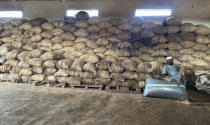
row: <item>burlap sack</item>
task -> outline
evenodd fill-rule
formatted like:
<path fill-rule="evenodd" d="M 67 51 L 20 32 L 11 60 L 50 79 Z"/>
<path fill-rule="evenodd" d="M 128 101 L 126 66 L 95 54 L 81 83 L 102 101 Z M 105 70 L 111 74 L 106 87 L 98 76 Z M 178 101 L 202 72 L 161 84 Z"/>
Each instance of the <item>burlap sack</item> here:
<path fill-rule="evenodd" d="M 42 60 L 39 58 L 32 58 L 28 60 L 28 62 L 30 65 L 37 66 L 41 66 L 42 64 Z"/>
<path fill-rule="evenodd" d="M 189 23 L 185 23 L 181 25 L 181 32 L 193 32 L 197 30 L 197 26 L 193 25 L 195 24 Z"/>
<path fill-rule="evenodd" d="M 130 60 L 124 60 L 122 63 L 123 68 L 128 71 L 135 71 L 137 69 L 137 65 L 134 61 Z"/>
<path fill-rule="evenodd" d="M 204 66 L 204 67 L 209 65 L 206 61 L 199 59 L 195 59 L 189 62 L 189 63 L 195 66 Z"/>
<path fill-rule="evenodd" d="M 138 74 L 135 72 L 126 71 L 122 73 L 122 76 L 126 79 L 133 80 L 137 80 L 138 78 Z"/>
<path fill-rule="evenodd" d="M 35 74 L 31 76 L 31 80 L 36 81 L 43 81 L 45 79 L 45 75 L 43 74 Z"/>
<path fill-rule="evenodd" d="M 21 82 L 26 83 L 30 82 L 31 81 L 31 77 L 29 76 L 21 76 Z"/>
<path fill-rule="evenodd" d="M 89 40 L 86 42 L 87 46 L 87 47 L 95 49 L 96 48 L 98 48 L 98 46 L 95 41 Z"/>
<path fill-rule="evenodd" d="M 48 22 L 47 22 L 45 23 L 44 23 L 41 25 L 43 29 L 50 31 L 54 29 L 55 27 L 52 23 Z"/>
<path fill-rule="evenodd" d="M 56 28 L 50 31 L 52 35 L 56 36 L 60 36 L 65 32 L 60 28 Z"/>
<path fill-rule="evenodd" d="M 192 33 L 180 33 L 180 36 L 183 41 L 195 41 L 196 39 L 196 35 L 195 35 Z"/>
<path fill-rule="evenodd" d="M 110 83 L 111 79 L 97 78 L 95 80 L 96 85 L 108 85 Z"/>
<path fill-rule="evenodd" d="M 198 25 L 197 28 L 198 29 L 194 32 L 198 35 L 209 35 L 210 34 L 210 30 L 207 26 L 203 25 Z"/>
<path fill-rule="evenodd" d="M 180 31 L 180 27 L 178 26 L 170 26 L 166 27 L 168 28 L 168 34 L 175 34 L 179 32 Z"/>
<path fill-rule="evenodd" d="M 29 30 L 33 33 L 38 34 L 42 33 L 43 29 L 41 28 L 43 27 L 37 26 L 33 27 Z"/>
<path fill-rule="evenodd" d="M 147 38 L 151 38 L 156 35 L 151 31 L 153 30 L 144 30 L 141 32 L 141 36 Z"/>
<path fill-rule="evenodd" d="M 98 70 L 97 73 L 97 78 L 108 79 L 110 79 L 111 78 L 110 73 L 109 71 L 103 70 Z"/>
<path fill-rule="evenodd" d="M 88 23 L 94 25 L 96 25 L 100 23 L 100 18 L 96 17 L 92 17 L 88 19 Z"/>
<path fill-rule="evenodd" d="M 40 59 L 43 60 L 53 60 L 54 58 L 54 53 L 52 52 L 45 52 L 45 53 L 41 55 Z"/>
<path fill-rule="evenodd" d="M 88 27 L 88 23 L 85 21 L 76 21 L 75 26 L 80 28 L 84 28 Z"/>
<path fill-rule="evenodd" d="M 96 74 L 96 69 L 97 71 L 96 66 L 96 65 L 92 63 L 86 63 L 83 68 L 83 70 L 87 72 L 91 72 L 95 74 Z"/>
<path fill-rule="evenodd" d="M 64 60 L 59 60 L 56 65 L 57 68 L 68 69 L 69 69 L 74 61 L 71 59 L 62 59 Z"/>
<path fill-rule="evenodd" d="M 28 68 L 26 69 L 22 69 L 19 73 L 19 75 L 26 76 L 31 76 L 32 74 L 32 70 Z"/>
<path fill-rule="evenodd" d="M 21 25 L 20 26 L 19 28 L 23 30 L 30 30 L 32 26 L 32 24 L 28 22 L 25 23 Z"/>
<path fill-rule="evenodd" d="M 43 51 L 39 49 L 33 49 L 33 50 L 28 52 L 28 56 L 33 57 L 31 58 L 36 58 L 40 57 L 43 53 Z"/>
<path fill-rule="evenodd" d="M 13 19 L 9 21 L 13 26 L 19 26 L 23 24 L 23 23 L 27 21 L 24 19 Z"/>
<path fill-rule="evenodd" d="M 94 74 L 90 72 L 81 72 L 80 77 L 83 78 L 93 79 L 94 78 Z"/>
<path fill-rule="evenodd" d="M 70 32 L 66 32 L 62 34 L 62 38 L 65 40 L 75 40 L 75 36 L 71 33 Z"/>
<path fill-rule="evenodd" d="M 75 34 L 73 35 L 80 37 L 87 37 L 89 33 L 88 32 L 86 29 L 81 28 L 79 29 L 73 33 Z"/>
<path fill-rule="evenodd" d="M 166 22 L 165 20 L 166 25 L 173 26 L 178 26 L 182 24 L 182 21 L 175 17 L 171 17 L 167 18 Z"/>
<path fill-rule="evenodd" d="M 91 32 L 96 33 L 100 31 L 100 28 L 96 25 L 92 25 L 88 27 L 87 30 L 89 32 Z"/>
<path fill-rule="evenodd" d="M 111 75 L 112 80 L 115 80 L 123 82 L 125 81 L 125 77 L 122 76 L 122 73 L 116 73 L 112 72 Z M 127 72 L 129 72 L 128 70 Z"/>
<path fill-rule="evenodd" d="M 202 44 L 209 44 L 210 42 L 210 41 L 209 37 L 205 36 L 200 36 L 198 35 L 196 39 L 196 42 Z"/>
<path fill-rule="evenodd" d="M 124 87 L 133 88 L 137 88 L 138 86 L 138 84 L 136 80 L 126 80 L 123 84 L 122 86 Z"/>
<path fill-rule="evenodd" d="M 94 85 L 95 84 L 95 80 L 93 79 L 83 78 L 82 80 L 82 84 Z"/>
<path fill-rule="evenodd" d="M 112 27 L 108 29 L 108 33 L 109 32 L 116 35 L 122 33 L 122 32 L 119 28 L 115 27 Z"/>
<path fill-rule="evenodd" d="M 101 21 L 98 26 L 99 26 L 100 29 L 106 29 L 112 27 L 112 25 L 107 21 Z"/>
<path fill-rule="evenodd" d="M 68 74 L 67 70 L 63 69 L 59 69 L 55 74 L 56 78 L 58 76 L 64 77 L 67 77 L 68 75 Z"/>
<path fill-rule="evenodd" d="M 81 83 L 81 78 L 79 77 L 67 77 L 67 83 L 71 85 L 80 85 Z"/>
<path fill-rule="evenodd" d="M 46 68 L 44 72 L 45 75 L 54 75 L 57 71 L 57 69 L 55 68 Z"/>
<path fill-rule="evenodd" d="M 101 61 L 97 63 L 96 66 L 98 69 L 103 70 L 108 70 L 111 64 L 110 62 L 106 61 Z"/>
<path fill-rule="evenodd" d="M 99 60 L 98 56 L 91 54 L 86 54 L 82 56 L 79 58 L 85 62 L 90 63 L 95 63 L 99 62 Z"/>
<path fill-rule="evenodd" d="M 46 39 L 50 39 L 54 36 L 48 31 L 44 31 L 46 32 L 43 32 L 39 35 L 42 35 L 40 36 Z"/>
<path fill-rule="evenodd" d="M 76 71 L 82 71 L 83 69 L 83 67 L 85 63 L 84 61 L 78 59 L 74 60 L 74 63 L 72 64 L 70 69 Z"/>
<path fill-rule="evenodd" d="M 19 67 L 24 69 L 25 68 L 30 68 L 30 66 L 27 62 L 23 61 L 20 61 L 18 64 Z"/>

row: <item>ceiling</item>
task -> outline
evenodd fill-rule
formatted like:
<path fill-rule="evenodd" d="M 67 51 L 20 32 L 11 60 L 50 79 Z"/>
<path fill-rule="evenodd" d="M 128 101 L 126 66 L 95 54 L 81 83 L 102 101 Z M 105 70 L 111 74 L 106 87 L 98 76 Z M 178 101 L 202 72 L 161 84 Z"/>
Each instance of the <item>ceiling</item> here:
<path fill-rule="evenodd" d="M 15 9 L 23 10 L 25 18 L 39 17 L 52 18 L 57 18 L 65 16 L 65 11 L 70 8 L 73 9 L 99 9 L 100 15 L 100 16 L 105 17 L 131 17 L 134 15 L 135 9 L 142 8 L 168 8 L 173 9 L 173 15 L 177 16 L 177 17 L 185 19 L 204 20 L 209 20 L 210 22 L 210 0 L 32 0 L 1 0 L 0 3 L 0 10 L 12 10 L 10 9 L 17 10 Z"/>

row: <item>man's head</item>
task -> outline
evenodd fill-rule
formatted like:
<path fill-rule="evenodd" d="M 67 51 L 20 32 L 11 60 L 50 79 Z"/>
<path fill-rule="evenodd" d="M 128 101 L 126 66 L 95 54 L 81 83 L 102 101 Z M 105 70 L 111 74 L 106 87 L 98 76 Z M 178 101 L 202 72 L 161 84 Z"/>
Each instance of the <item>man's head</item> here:
<path fill-rule="evenodd" d="M 170 56 L 166 58 L 168 66 L 169 65 L 173 65 L 173 58 Z"/>

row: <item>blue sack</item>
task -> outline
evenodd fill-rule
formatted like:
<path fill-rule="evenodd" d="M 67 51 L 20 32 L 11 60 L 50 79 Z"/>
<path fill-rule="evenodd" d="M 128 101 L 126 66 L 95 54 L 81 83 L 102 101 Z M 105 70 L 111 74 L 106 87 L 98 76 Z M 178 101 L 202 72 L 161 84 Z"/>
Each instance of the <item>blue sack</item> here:
<path fill-rule="evenodd" d="M 146 82 L 145 89 L 143 95 L 147 97 L 151 97 L 164 98 L 170 99 L 183 100 L 188 100 L 188 98 L 186 90 L 186 86 L 185 84 L 181 84 L 179 87 L 176 82 L 169 82 L 165 80 L 159 80 L 148 78 L 147 77 Z"/>

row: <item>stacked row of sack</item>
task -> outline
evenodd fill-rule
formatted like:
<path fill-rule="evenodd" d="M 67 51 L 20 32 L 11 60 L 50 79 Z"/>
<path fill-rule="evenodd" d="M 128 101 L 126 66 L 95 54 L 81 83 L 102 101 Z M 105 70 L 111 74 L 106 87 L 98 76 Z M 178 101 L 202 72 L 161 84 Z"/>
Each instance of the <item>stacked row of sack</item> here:
<path fill-rule="evenodd" d="M 78 21 L 73 18 L 67 18 L 63 21 L 59 20 L 50 22 L 42 18 L 37 18 L 30 20 L 18 19 L 10 21 L 6 23 L 0 24 L 0 53 L 1 57 L 0 62 L 2 64 L 0 67 L 0 80 L 5 81 L 10 80 L 14 82 L 44 81 L 74 84 L 87 84 L 100 85 L 123 86 L 135 88 L 144 86 L 144 80 L 148 77 L 153 77 L 157 78 L 161 72 L 162 67 L 165 62 L 165 56 L 173 56 L 175 63 L 180 64 L 185 67 L 187 72 L 191 72 L 195 69 L 209 69 L 208 63 L 210 60 L 209 52 L 210 42 L 209 37 L 210 29 L 203 25 L 195 25 L 188 23 L 182 24 L 180 20 L 173 18 L 167 19 L 163 25 L 156 24 L 149 22 L 145 22 L 140 18 L 125 19 L 115 18 L 107 19 L 91 18 L 87 21 Z"/>

